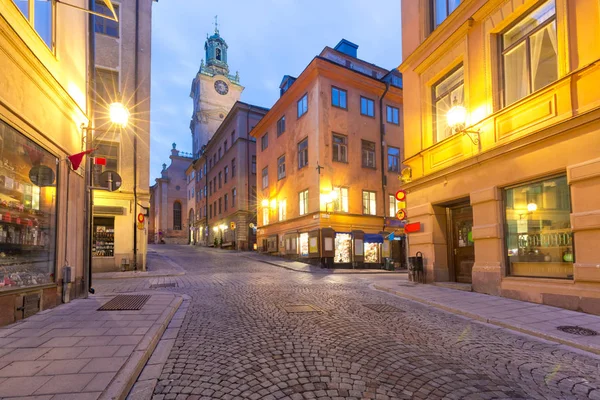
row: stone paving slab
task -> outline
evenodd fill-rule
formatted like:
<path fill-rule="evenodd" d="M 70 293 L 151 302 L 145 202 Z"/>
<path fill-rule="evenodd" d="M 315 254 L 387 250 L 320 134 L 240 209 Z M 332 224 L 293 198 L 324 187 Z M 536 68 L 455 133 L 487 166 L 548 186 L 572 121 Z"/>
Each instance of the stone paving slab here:
<path fill-rule="evenodd" d="M 140 271 L 142 270 L 134 271 L 110 272 L 94 273 L 93 275 L 93 279 L 120 279 L 143 278 L 151 278 L 175 276 L 180 276 L 185 275 L 186 271 L 182 267 L 165 255 L 160 250 L 148 251 L 147 271 Z"/>
<path fill-rule="evenodd" d="M 96 311 L 100 306 L 112 299 L 115 295 L 98 295 L 76 300 L 52 309 L 46 310 L 26 319 L 0 329 L 0 337 L 4 342 L 0 344 L 0 399 L 14 398 L 19 399 L 29 398 L 54 400 L 71 399 L 84 400 L 124 399 L 146 363 L 183 300 L 183 295 L 161 292 L 142 292 L 152 295 L 140 311 Z M 140 321 L 146 323 L 144 327 L 139 326 Z"/>
<path fill-rule="evenodd" d="M 331 274 L 390 274 L 407 273 L 407 270 L 390 271 L 382 269 L 327 269 L 297 261 L 289 260 L 279 257 L 256 253 L 242 253 L 245 258 L 252 260 L 261 262 L 282 268 L 298 272 L 308 273 Z"/>
<path fill-rule="evenodd" d="M 372 285 L 373 288 L 457 314 L 487 323 L 499 326 L 570 346 L 595 353 L 600 355 L 600 316 L 593 315 L 540 304 L 527 302 L 473 292 L 468 292 L 431 285 L 426 285 L 411 283 L 404 279 L 379 280 Z M 557 329 L 558 326 L 577 326 L 594 330 L 599 333 L 595 336 L 581 336 L 563 332 Z"/>

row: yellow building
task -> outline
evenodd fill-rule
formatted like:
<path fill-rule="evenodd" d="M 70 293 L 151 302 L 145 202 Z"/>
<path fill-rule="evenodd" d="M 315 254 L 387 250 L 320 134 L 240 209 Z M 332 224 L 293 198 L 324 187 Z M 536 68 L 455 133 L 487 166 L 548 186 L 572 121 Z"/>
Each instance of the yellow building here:
<path fill-rule="evenodd" d="M 400 185 L 397 178 L 403 149 L 401 129 L 402 105 L 401 75 L 394 71 L 389 71 L 357 58 L 357 45 L 343 39 L 335 48 L 327 47 L 311 61 L 297 79 L 286 75 L 281 84 L 281 97 L 250 133 L 257 141 L 257 163 L 251 167 L 257 175 L 258 209 L 257 245 L 260 251 L 308 259 L 338 267 L 366 266 L 380 267 L 384 257 L 391 257 L 391 244 L 384 240 L 397 229 L 391 226 L 396 219 L 397 203 L 393 197 Z M 396 258 L 400 262 L 400 242 L 395 240 Z"/>
<path fill-rule="evenodd" d="M 4 325 L 87 293 L 84 269 L 84 168 L 73 171 L 65 160 L 67 156 L 80 152 L 84 149 L 82 126 L 88 126 L 87 77 L 87 42 L 88 14 L 55 2 L 2 0 L 0 4 L 0 182 L 0 235 L 0 325 Z M 64 266 L 72 266 L 70 280 L 65 280 Z M 88 2 L 81 0 L 73 0 L 72 4 L 85 8 Z"/>
<path fill-rule="evenodd" d="M 423 252 L 427 280 L 471 283 L 475 291 L 596 313 L 600 313 L 600 140 L 600 40 L 600 3 L 595 0 L 469 0 L 457 1 L 402 0 L 403 62 L 399 68 L 404 78 L 405 102 L 405 152 L 404 187 L 408 192 L 408 217 L 411 222 L 421 222 L 421 232 L 409 235 L 410 254 Z"/>

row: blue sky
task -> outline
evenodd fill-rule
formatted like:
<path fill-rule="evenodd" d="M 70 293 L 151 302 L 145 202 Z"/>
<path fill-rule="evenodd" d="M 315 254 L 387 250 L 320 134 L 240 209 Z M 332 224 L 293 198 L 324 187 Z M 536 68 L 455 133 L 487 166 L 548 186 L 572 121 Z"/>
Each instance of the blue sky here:
<path fill-rule="evenodd" d="M 169 163 L 171 143 L 175 142 L 180 150 L 191 152 L 191 137 L 189 126 L 192 109 L 192 100 L 189 96 L 192 81 L 204 56 L 205 34 L 214 32 L 214 16 L 218 15 L 220 33 L 228 45 L 228 61 L 231 73 L 239 70 L 241 82 L 245 89 L 240 100 L 270 108 L 280 95 L 278 87 L 284 74 L 298 76 L 314 56 L 326 46 L 335 46 L 342 37 L 359 45 L 358 57 L 389 69 L 397 67 L 401 61 L 400 0 L 263 0 L 241 1 L 162 0 L 153 4 L 153 16 L 150 185 L 159 176 L 162 163 Z"/>

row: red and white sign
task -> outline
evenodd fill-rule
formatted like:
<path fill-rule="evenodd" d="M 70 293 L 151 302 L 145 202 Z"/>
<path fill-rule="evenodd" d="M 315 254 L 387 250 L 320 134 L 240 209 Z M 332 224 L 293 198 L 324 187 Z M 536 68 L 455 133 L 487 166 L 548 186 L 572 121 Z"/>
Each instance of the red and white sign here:
<path fill-rule="evenodd" d="M 406 192 L 403 190 L 398 190 L 395 195 L 395 197 L 397 201 L 405 201 L 406 199 Z"/>
<path fill-rule="evenodd" d="M 137 219 L 139 223 L 143 223 L 145 221 L 145 217 L 144 214 L 140 213 L 139 213 L 137 217 Z"/>

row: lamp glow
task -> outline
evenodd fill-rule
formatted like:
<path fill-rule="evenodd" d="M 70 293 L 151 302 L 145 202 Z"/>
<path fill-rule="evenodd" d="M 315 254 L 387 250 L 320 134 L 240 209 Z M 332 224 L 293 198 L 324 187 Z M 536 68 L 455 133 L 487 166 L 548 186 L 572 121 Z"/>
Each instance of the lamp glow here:
<path fill-rule="evenodd" d="M 447 114 L 447 122 L 449 127 L 454 129 L 464 127 L 466 123 L 467 115 L 467 111 L 465 107 L 461 105 L 456 105 L 451 107 Z"/>
<path fill-rule="evenodd" d="M 322 201 L 326 204 L 331 202 L 331 195 L 329 194 L 321 194 Z"/>
<path fill-rule="evenodd" d="M 261 202 L 261 206 L 263 207 L 267 207 L 269 206 L 269 202 L 268 199 L 263 199 Z"/>
<path fill-rule="evenodd" d="M 222 224 L 218 227 L 223 231 L 228 227 L 224 224 Z"/>
<path fill-rule="evenodd" d="M 532 202 L 527 205 L 527 208 L 528 212 L 532 212 L 536 211 L 538 207 L 537 208 L 537 204 Z"/>
<path fill-rule="evenodd" d="M 271 210 L 272 209 L 276 209 L 277 207 L 277 201 L 276 199 L 272 199 L 270 203 Z"/>
<path fill-rule="evenodd" d="M 338 192 L 334 190 L 332 190 L 329 195 L 330 195 L 331 200 L 334 201 L 338 199 Z"/>
<path fill-rule="evenodd" d="M 127 125 L 130 114 L 128 109 L 120 102 L 110 103 L 109 109 L 109 113 L 111 122 L 124 128 Z"/>
<path fill-rule="evenodd" d="M 219 228 L 216 226 L 214 226 L 213 229 L 214 232 L 218 232 Z"/>

